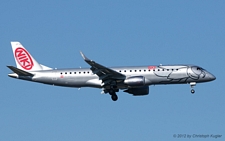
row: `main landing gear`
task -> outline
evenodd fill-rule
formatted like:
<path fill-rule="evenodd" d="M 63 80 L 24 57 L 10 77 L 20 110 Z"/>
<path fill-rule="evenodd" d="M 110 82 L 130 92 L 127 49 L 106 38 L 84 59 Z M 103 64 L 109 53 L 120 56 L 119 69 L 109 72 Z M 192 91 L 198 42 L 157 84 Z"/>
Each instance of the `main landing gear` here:
<path fill-rule="evenodd" d="M 109 89 L 109 94 L 111 95 L 111 99 L 114 101 L 117 101 L 118 100 L 118 96 L 116 94 L 115 90 L 111 89 L 110 91 Z"/>
<path fill-rule="evenodd" d="M 114 95 L 111 95 L 111 98 L 113 101 L 117 101 L 118 100 L 118 96 L 116 94 L 112 94 Z"/>
<path fill-rule="evenodd" d="M 190 85 L 192 89 L 191 88 L 191 93 L 194 94 L 195 92 L 194 88 L 193 90 L 194 86 L 196 86 L 196 82 L 191 82 Z"/>

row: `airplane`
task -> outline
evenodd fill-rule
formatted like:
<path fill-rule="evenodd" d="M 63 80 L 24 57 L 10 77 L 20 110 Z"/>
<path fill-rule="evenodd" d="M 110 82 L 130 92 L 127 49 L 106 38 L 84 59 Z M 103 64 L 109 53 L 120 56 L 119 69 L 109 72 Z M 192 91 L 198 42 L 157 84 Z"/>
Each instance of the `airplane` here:
<path fill-rule="evenodd" d="M 58 86 L 79 88 L 84 87 L 90 87 L 102 89 L 102 93 L 111 95 L 111 99 L 114 101 L 117 101 L 118 97 L 116 93 L 121 90 L 134 96 L 140 96 L 149 94 L 149 86 L 153 85 L 172 84 L 189 84 L 191 87 L 191 92 L 193 95 L 196 91 L 192 88 L 198 83 L 208 82 L 216 79 L 216 77 L 212 74 L 201 67 L 194 65 L 151 65 L 147 66 L 113 67 L 106 67 L 94 61 L 89 59 L 81 52 L 80 53 L 86 63 L 90 65 L 90 68 L 81 68 L 59 69 L 53 69 L 38 63 L 32 56 L 23 46 L 20 42 L 11 42 L 13 53 L 17 67 L 11 66 L 6 66 L 14 72 L 7 75 L 10 77 L 29 81 Z"/>

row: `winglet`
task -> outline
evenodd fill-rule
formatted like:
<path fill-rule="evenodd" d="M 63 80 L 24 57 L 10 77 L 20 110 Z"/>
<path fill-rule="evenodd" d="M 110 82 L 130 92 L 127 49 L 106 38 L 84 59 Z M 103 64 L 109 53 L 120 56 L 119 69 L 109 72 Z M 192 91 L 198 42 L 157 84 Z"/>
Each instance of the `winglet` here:
<path fill-rule="evenodd" d="M 80 51 L 81 56 L 82 56 L 85 61 L 92 61 L 89 59 Z"/>

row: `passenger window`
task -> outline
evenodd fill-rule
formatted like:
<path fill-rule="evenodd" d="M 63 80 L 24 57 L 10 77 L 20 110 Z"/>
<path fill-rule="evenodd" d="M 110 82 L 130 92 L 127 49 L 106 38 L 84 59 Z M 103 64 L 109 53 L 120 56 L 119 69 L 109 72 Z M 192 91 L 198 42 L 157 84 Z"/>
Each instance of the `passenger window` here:
<path fill-rule="evenodd" d="M 160 71 L 160 69 L 157 70 Z"/>
<path fill-rule="evenodd" d="M 81 72 L 78 73 L 81 74 Z"/>
<path fill-rule="evenodd" d="M 132 72 L 132 70 L 129 71 Z"/>
<path fill-rule="evenodd" d="M 169 69 L 166 70 L 169 71 Z"/>
<path fill-rule="evenodd" d="M 137 71 L 136 69 L 135 72 Z"/>
<path fill-rule="evenodd" d="M 67 74 L 67 72 L 64 73 Z"/>
<path fill-rule="evenodd" d="M 141 70 L 138 71 L 141 72 Z"/>
<path fill-rule="evenodd" d="M 76 74 L 76 72 L 73 73 Z"/>
<path fill-rule="evenodd" d="M 123 71 L 126 72 L 126 70 Z"/>
<path fill-rule="evenodd" d="M 83 72 L 84 74 L 86 73 L 84 72 Z"/>
<path fill-rule="evenodd" d="M 62 72 L 59 74 L 64 74 Z"/>
<path fill-rule="evenodd" d="M 72 72 L 69 73 L 72 74 Z"/>
<path fill-rule="evenodd" d="M 143 71 L 146 72 L 146 70 Z"/>

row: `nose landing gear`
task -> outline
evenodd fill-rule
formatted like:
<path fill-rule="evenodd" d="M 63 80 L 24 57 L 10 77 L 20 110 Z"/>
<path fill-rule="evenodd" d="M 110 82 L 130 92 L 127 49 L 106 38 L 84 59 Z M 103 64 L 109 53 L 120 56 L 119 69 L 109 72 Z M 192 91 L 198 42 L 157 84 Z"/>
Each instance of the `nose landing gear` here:
<path fill-rule="evenodd" d="M 194 94 L 195 92 L 194 88 L 193 90 L 194 86 L 196 86 L 196 82 L 191 82 L 190 85 L 192 89 L 191 88 L 191 93 Z"/>

